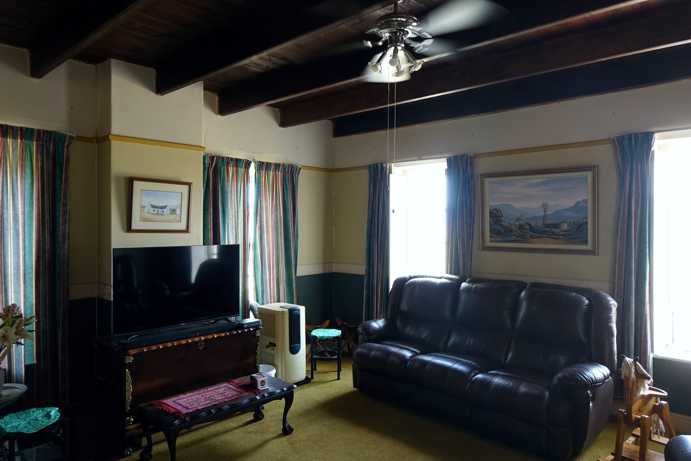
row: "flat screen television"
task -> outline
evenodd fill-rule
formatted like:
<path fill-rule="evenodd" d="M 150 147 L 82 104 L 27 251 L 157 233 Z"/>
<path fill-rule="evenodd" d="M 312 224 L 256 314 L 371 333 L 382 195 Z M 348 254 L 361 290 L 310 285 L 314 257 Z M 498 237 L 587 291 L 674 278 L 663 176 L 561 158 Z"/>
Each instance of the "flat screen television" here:
<path fill-rule="evenodd" d="M 169 326 L 222 317 L 243 318 L 239 295 L 240 279 L 239 263 L 239 245 L 214 245 L 210 246 L 186 246 L 113 249 L 113 281 L 112 334 L 132 333 Z"/>

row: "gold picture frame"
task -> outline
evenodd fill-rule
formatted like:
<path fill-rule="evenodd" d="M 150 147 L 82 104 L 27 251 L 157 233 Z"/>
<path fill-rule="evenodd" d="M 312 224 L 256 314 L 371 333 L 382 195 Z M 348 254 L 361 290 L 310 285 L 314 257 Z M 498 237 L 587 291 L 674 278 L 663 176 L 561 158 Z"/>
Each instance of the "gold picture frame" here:
<path fill-rule="evenodd" d="M 481 175 L 481 224 L 482 250 L 500 251 L 585 254 L 598 255 L 598 227 L 597 166 L 496 173 Z"/>

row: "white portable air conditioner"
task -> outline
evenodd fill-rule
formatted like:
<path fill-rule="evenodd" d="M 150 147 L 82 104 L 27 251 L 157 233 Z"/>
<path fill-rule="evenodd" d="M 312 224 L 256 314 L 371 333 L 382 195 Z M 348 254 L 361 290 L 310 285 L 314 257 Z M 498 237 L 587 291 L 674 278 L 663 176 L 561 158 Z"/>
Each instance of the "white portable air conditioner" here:
<path fill-rule="evenodd" d="M 257 357 L 258 363 L 265 363 L 273 365 L 276 369 L 276 376 L 286 381 L 292 383 L 303 381 L 306 376 L 305 328 L 305 307 L 292 304 L 275 303 L 257 306 L 258 316 L 262 323 L 261 332 Z"/>

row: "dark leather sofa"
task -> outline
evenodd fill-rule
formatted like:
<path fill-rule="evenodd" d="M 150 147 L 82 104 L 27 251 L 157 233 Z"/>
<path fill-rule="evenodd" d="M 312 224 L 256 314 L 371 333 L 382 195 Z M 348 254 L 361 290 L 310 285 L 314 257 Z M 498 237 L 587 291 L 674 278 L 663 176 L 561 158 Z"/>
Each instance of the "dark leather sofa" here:
<path fill-rule="evenodd" d="M 608 294 L 591 289 L 515 281 L 470 279 L 463 281 L 451 276 L 436 277 L 415 276 L 396 279 L 390 293 L 386 318 L 365 322 L 360 326 L 360 342 L 353 356 L 353 385 L 362 391 L 407 402 L 424 409 L 444 414 L 485 435 L 503 440 L 509 444 L 552 459 L 570 459 L 590 444 L 608 421 L 614 390 L 613 375 L 616 365 L 616 303 Z"/>

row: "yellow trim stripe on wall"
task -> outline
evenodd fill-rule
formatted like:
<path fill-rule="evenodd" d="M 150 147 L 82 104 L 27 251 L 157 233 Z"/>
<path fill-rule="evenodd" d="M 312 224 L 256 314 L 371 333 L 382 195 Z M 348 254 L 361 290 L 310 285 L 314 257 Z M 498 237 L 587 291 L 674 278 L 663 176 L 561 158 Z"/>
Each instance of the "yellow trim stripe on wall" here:
<path fill-rule="evenodd" d="M 476 158 L 487 158 L 501 156 L 528 154 L 557 150 L 580 148 L 605 145 L 612 145 L 613 139 L 609 138 L 578 142 L 555 144 L 477 153 L 472 155 Z M 107 141 L 113 141 L 189 150 L 197 152 L 203 152 L 207 149 L 204 146 L 151 139 L 113 134 L 100 137 L 75 136 L 75 140 L 80 142 L 91 143 L 99 143 Z M 305 165 L 302 169 L 307 171 L 311 171 L 327 173 L 333 173 L 364 170 L 368 168 L 368 165 L 339 168 L 329 168 Z M 437 157 L 429 157 L 423 159 L 444 158 L 447 156 L 441 155 Z"/>

